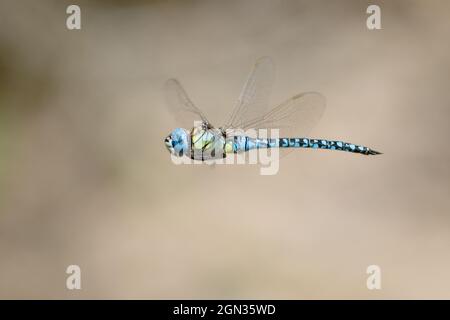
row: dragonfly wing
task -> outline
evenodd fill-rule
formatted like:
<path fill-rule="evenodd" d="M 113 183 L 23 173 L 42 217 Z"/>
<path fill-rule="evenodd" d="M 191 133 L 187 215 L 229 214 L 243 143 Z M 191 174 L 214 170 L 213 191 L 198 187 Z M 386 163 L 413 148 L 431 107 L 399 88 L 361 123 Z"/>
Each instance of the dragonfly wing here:
<path fill-rule="evenodd" d="M 169 110 L 170 110 L 176 120 L 178 125 L 184 128 L 189 129 L 193 127 L 195 121 L 201 121 L 204 123 L 209 123 L 209 122 L 200 109 L 197 108 L 190 99 L 178 80 L 174 79 L 169 79 L 165 85 L 165 92 Z"/>
<path fill-rule="evenodd" d="M 250 120 L 242 124 L 242 129 L 246 131 L 250 129 L 279 129 L 279 133 L 280 137 L 286 137 L 290 138 L 299 137 L 306 137 L 314 126 L 318 123 L 324 112 L 326 104 L 326 99 L 322 94 L 315 92 L 306 92 L 297 95 L 285 101 L 265 114 Z M 279 153 L 283 156 L 292 151 L 293 149 L 282 148 Z"/>
<path fill-rule="evenodd" d="M 266 112 L 268 107 L 268 102 L 272 86 L 274 80 L 275 70 L 274 63 L 270 57 L 263 57 L 258 59 L 248 77 L 241 92 L 236 105 L 227 122 L 223 127 L 226 128 L 238 128 L 242 126 L 242 124 Z"/>
<path fill-rule="evenodd" d="M 314 126 L 318 123 L 324 112 L 326 103 L 325 97 L 321 94 L 316 92 L 306 92 L 297 95 L 285 101 L 268 112 L 258 117 L 252 119 L 242 124 L 241 128 L 245 130 L 252 128 L 258 129 L 263 128 L 277 128 L 285 134 L 292 134 L 296 137 L 300 135 L 307 135 Z"/>

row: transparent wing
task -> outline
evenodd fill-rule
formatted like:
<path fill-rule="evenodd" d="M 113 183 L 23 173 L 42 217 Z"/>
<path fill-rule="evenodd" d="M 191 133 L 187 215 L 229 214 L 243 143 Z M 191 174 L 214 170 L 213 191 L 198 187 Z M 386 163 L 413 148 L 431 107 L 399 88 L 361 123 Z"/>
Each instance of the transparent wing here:
<path fill-rule="evenodd" d="M 307 135 L 310 131 L 318 122 L 322 116 L 325 109 L 326 103 L 325 97 L 321 94 L 316 92 L 306 92 L 297 95 L 285 101 L 265 114 L 242 123 L 241 128 L 245 130 L 252 128 L 258 129 L 263 128 L 277 128 L 285 134 L 293 134 L 293 137 Z"/>
<path fill-rule="evenodd" d="M 258 59 L 248 77 L 241 92 L 236 105 L 228 120 L 222 128 L 238 128 L 242 127 L 242 124 L 266 112 L 268 108 L 268 102 L 272 86 L 274 80 L 275 70 L 274 63 L 270 57 L 263 57 Z"/>
<path fill-rule="evenodd" d="M 189 129 L 193 127 L 195 121 L 202 121 L 206 123 L 210 123 L 209 122 L 200 109 L 197 108 L 189 98 L 187 94 L 177 79 L 169 79 L 166 83 L 164 87 L 169 110 L 173 115 L 179 126 L 184 128 Z"/>
<path fill-rule="evenodd" d="M 232 129 L 227 130 L 227 135 L 242 134 L 242 130 L 247 131 L 252 131 L 248 129 L 279 129 L 279 137 L 286 137 L 290 138 L 301 137 L 306 137 L 314 126 L 318 123 L 324 112 L 326 104 L 326 99 L 322 94 L 315 92 L 306 92 L 297 95 L 285 101 L 268 112 L 260 116 L 242 123 L 240 129 Z M 281 149 L 280 153 L 283 157 L 294 149 Z M 270 137 L 270 132 L 267 133 Z"/>

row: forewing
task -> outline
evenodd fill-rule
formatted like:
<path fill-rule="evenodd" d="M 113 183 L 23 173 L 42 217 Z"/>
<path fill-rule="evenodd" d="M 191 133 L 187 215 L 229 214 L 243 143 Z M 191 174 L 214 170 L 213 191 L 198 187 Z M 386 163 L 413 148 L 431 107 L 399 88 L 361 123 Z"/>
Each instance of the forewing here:
<path fill-rule="evenodd" d="M 248 77 L 241 92 L 236 105 L 227 122 L 223 127 L 226 128 L 238 128 L 242 126 L 242 124 L 266 112 L 268 108 L 268 102 L 275 75 L 275 69 L 273 61 L 270 57 L 263 57 L 258 59 Z"/>

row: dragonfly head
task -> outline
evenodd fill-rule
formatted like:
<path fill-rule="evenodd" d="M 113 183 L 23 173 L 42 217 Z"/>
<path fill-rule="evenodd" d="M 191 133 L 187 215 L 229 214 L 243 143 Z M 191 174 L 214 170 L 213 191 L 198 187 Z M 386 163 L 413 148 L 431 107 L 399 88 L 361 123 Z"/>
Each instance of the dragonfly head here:
<path fill-rule="evenodd" d="M 189 155 L 190 149 L 190 136 L 188 131 L 182 128 L 177 128 L 171 132 L 165 139 L 165 144 L 170 153 L 176 156 L 181 157 L 184 155 Z"/>

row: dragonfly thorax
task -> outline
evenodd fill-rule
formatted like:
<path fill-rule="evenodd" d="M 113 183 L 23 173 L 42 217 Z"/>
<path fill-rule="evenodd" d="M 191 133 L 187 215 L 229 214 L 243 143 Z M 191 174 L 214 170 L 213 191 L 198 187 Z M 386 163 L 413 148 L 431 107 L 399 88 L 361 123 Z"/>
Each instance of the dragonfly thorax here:
<path fill-rule="evenodd" d="M 215 128 L 208 124 L 204 124 L 199 126 L 194 127 L 191 131 L 191 158 L 197 160 L 203 160 L 220 159 L 225 157 L 224 147 L 225 145 L 225 136 L 221 129 Z"/>

